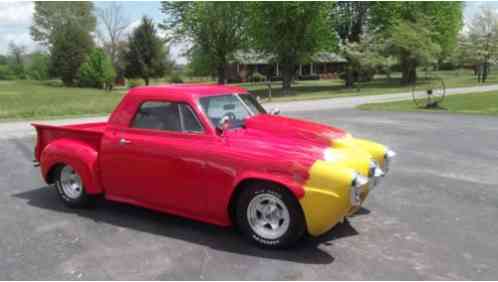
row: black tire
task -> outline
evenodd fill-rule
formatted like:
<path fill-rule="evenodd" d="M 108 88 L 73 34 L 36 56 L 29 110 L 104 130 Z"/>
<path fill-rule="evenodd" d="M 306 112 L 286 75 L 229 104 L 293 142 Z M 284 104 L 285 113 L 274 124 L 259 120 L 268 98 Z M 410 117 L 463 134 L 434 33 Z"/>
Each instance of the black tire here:
<path fill-rule="evenodd" d="M 80 194 L 76 197 L 72 196 L 72 197 L 68 195 L 65 191 L 63 187 L 63 181 L 62 179 L 63 171 L 66 167 L 72 169 L 72 167 L 64 164 L 57 167 L 55 173 L 56 178 L 55 179 L 55 186 L 59 197 L 65 205 L 71 208 L 85 208 L 90 206 L 94 204 L 94 198 L 86 193 L 83 183 L 81 179 L 81 190 Z M 74 169 L 72 170 L 78 175 L 80 174 Z"/>
<path fill-rule="evenodd" d="M 306 231 L 305 220 L 300 204 L 291 192 L 281 186 L 272 183 L 264 182 L 260 182 L 249 185 L 249 187 L 244 187 L 237 200 L 236 205 L 235 217 L 238 228 L 243 233 L 246 238 L 262 247 L 271 248 L 284 248 L 292 245 L 300 239 L 302 238 Z M 266 195 L 264 194 L 274 196 L 281 200 L 287 209 L 290 221 L 286 230 L 282 235 L 277 238 L 265 238 L 253 230 L 249 221 L 248 210 L 250 202 L 259 195 Z"/>

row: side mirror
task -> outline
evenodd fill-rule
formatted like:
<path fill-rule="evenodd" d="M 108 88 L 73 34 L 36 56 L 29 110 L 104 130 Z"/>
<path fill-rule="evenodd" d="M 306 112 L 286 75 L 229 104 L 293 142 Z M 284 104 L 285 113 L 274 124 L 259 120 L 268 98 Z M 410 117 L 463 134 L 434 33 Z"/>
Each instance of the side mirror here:
<path fill-rule="evenodd" d="M 280 113 L 280 109 L 276 108 L 274 108 L 270 110 L 269 114 L 272 115 L 279 115 Z"/>
<path fill-rule="evenodd" d="M 229 128 L 230 122 L 230 118 L 227 116 L 223 116 L 223 117 L 219 122 L 216 128 L 216 130 L 218 133 L 218 134 L 222 135 L 225 130 Z"/>

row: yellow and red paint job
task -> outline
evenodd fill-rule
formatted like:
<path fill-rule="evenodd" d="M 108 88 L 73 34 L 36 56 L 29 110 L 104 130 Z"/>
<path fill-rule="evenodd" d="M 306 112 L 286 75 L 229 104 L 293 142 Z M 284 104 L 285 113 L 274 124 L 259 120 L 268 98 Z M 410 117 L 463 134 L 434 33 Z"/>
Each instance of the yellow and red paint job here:
<path fill-rule="evenodd" d="M 382 167 L 387 147 L 367 140 L 353 138 L 349 133 L 343 137 L 332 141 L 330 148 L 326 150 L 325 157 L 314 162 L 309 171 L 309 177 L 304 186 L 305 194 L 299 201 L 302 207 L 306 221 L 308 233 L 314 236 L 318 236 L 326 232 L 347 216 L 352 214 L 358 210 L 360 206 L 352 206 L 350 199 L 350 190 L 352 186 L 353 176 L 355 172 L 368 177 L 370 164 L 373 159 Z M 362 203 L 368 194 L 368 184 L 363 189 L 361 196 Z"/>
<path fill-rule="evenodd" d="M 43 176 L 48 183 L 53 182 L 52 174 L 59 163 L 72 165 L 81 174 L 86 191 L 90 194 L 102 194 L 109 199 L 133 204 L 225 226 L 232 224 L 229 209 L 232 197 L 246 180 L 263 180 L 280 184 L 285 187 L 299 200 L 305 215 L 308 231 L 312 235 L 320 235 L 331 228 L 344 217 L 354 212 L 358 207 L 351 204 L 351 185 L 354 172 L 367 177 L 371 161 L 375 160 L 383 168 L 386 147 L 369 141 L 354 138 L 341 129 L 309 121 L 265 114 L 259 114 L 246 119 L 243 128 L 228 130 L 220 136 L 199 105 L 199 97 L 235 93 L 250 95 L 244 89 L 224 86 L 157 86 L 132 88 L 114 111 L 107 123 L 71 125 L 60 127 L 35 124 L 38 134 L 35 157 L 40 163 Z M 132 120 L 140 105 L 147 101 L 165 101 L 189 104 L 205 131 L 201 134 L 195 134 L 131 128 Z M 122 138 L 132 142 L 127 146 L 119 144 Z M 367 196 L 369 187 L 365 187 L 361 201 Z"/>

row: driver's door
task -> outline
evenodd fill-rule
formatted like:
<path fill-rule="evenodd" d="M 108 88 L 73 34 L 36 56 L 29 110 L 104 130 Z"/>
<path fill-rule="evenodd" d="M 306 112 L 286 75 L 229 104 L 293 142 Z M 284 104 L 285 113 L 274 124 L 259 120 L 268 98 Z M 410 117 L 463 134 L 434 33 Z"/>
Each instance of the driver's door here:
<path fill-rule="evenodd" d="M 204 129 L 189 105 L 181 103 L 174 103 L 163 101 L 148 101 L 142 103 L 129 128 L 123 128 L 107 133 L 115 135 L 106 137 L 102 147 L 102 157 L 101 161 L 103 181 L 111 197 L 167 209 L 183 213 L 197 214 L 202 213 L 206 206 L 206 190 L 202 189 L 203 169 L 205 165 L 205 158 L 202 150 L 209 142 L 213 142 L 212 136 L 205 134 Z"/>

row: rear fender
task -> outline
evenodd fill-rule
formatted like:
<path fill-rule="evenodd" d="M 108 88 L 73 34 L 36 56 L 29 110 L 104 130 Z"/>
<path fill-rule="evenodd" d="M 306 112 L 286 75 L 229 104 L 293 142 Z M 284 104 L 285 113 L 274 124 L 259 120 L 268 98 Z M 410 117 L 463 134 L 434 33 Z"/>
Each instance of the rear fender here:
<path fill-rule="evenodd" d="M 89 194 L 99 194 L 104 192 L 103 188 L 100 181 L 98 162 L 98 152 L 90 146 L 80 141 L 68 139 L 59 139 L 47 145 L 42 152 L 40 163 L 43 177 L 47 183 L 51 181 L 50 174 L 55 167 L 60 164 L 67 164 L 73 167 L 79 173 L 86 191 Z"/>

